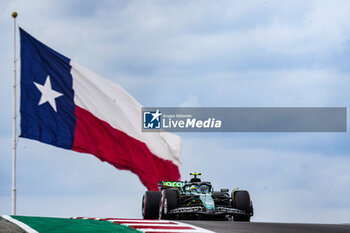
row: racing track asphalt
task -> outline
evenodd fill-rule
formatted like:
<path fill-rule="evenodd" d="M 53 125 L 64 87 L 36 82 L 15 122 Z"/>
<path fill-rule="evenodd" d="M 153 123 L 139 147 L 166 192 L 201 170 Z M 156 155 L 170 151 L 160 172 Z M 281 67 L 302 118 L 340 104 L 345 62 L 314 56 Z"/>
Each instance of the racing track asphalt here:
<path fill-rule="evenodd" d="M 182 222 L 190 224 L 213 231 L 219 233 L 350 233 L 350 224 L 310 224 L 288 223 L 274 223 L 252 222 L 241 222 L 219 221 L 180 221 Z"/>

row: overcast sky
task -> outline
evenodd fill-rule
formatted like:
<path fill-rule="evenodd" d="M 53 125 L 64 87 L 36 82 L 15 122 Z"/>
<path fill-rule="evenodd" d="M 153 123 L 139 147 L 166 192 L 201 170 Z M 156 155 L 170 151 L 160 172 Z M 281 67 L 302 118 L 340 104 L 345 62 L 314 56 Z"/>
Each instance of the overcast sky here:
<path fill-rule="evenodd" d="M 0 214 L 9 214 L 11 210 L 11 126 L 12 42 L 13 30 L 11 11 L 16 10 L 19 14 L 18 21 L 20 26 L 39 40 L 68 57 L 109 79 L 120 84 L 145 106 L 178 107 L 350 107 L 350 1 L 139 1 L 83 0 L 79 1 L 15 0 L 0 0 L 0 50 L 1 98 L 0 113 Z M 350 133 L 182 133 L 183 142 L 181 174 L 184 180 L 189 178 L 188 172 L 199 171 L 204 179 L 212 182 L 215 188 L 239 188 L 249 190 L 256 211 L 252 221 L 287 222 L 350 223 Z M 90 155 L 73 152 L 26 139 L 19 139 L 18 152 L 18 215 L 54 216 L 141 217 L 141 199 L 145 188 L 134 174 L 127 171 L 120 171 Z"/>

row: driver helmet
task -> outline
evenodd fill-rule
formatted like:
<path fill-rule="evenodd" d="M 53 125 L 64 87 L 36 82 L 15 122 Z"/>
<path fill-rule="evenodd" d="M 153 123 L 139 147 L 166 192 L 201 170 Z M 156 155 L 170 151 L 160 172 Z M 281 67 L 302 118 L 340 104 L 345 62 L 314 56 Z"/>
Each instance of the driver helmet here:
<path fill-rule="evenodd" d="M 197 185 L 192 185 L 190 188 L 190 192 L 200 193 L 200 187 Z"/>

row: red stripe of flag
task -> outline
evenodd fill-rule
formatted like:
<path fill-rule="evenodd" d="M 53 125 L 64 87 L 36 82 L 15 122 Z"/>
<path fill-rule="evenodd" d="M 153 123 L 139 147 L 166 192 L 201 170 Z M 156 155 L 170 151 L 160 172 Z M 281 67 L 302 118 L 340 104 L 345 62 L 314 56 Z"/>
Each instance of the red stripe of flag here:
<path fill-rule="evenodd" d="M 107 123 L 85 110 L 76 105 L 75 111 L 76 123 L 73 146 L 72 150 L 79 152 L 92 154 L 99 158 L 101 161 L 105 161 L 122 170 L 129 170 L 138 175 L 144 185 L 150 190 L 158 190 L 158 186 L 157 182 L 161 180 L 179 180 L 180 176 L 178 167 L 171 162 L 172 161 L 162 159 L 153 154 L 148 148 L 145 143 L 138 140 L 130 136 L 124 132 L 116 129 L 112 127 Z"/>

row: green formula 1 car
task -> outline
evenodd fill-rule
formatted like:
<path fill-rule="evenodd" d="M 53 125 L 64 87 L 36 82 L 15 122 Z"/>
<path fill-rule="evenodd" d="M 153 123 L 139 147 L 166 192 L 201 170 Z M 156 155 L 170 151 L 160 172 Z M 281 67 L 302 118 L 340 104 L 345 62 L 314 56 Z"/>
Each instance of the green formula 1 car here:
<path fill-rule="evenodd" d="M 143 197 L 142 206 L 143 219 L 222 219 L 238 221 L 250 221 L 251 216 L 253 216 L 253 206 L 248 191 L 236 189 L 234 189 L 230 195 L 228 189 L 223 189 L 215 192 L 210 182 L 202 182 L 200 178 L 196 177 L 201 173 L 190 173 L 194 176 L 189 182 L 177 181 L 179 182 L 167 181 L 162 181 L 158 182 L 158 187 L 159 191 L 146 191 Z"/>

